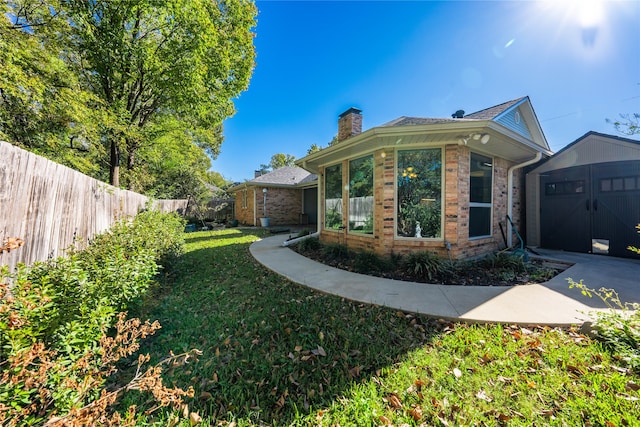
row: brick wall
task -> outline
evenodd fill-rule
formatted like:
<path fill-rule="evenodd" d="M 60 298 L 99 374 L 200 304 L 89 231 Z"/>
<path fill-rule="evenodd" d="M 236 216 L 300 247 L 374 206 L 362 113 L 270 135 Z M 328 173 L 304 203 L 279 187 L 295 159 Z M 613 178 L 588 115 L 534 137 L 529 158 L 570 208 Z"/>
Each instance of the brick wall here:
<path fill-rule="evenodd" d="M 299 220 L 299 216 L 302 211 L 302 204 L 303 190 L 299 189 L 295 189 L 271 187 L 267 187 L 267 215 L 270 219 L 270 226 L 298 224 Z M 240 190 L 235 193 L 236 213 L 235 217 L 241 224 L 246 225 L 256 226 L 260 225 L 260 219 L 264 214 L 264 197 L 262 187 L 249 186 L 246 190 Z M 247 191 L 247 201 L 246 208 L 242 208 L 242 195 L 243 191 Z"/>
<path fill-rule="evenodd" d="M 299 189 L 280 188 L 272 187 L 267 187 L 267 199 L 266 204 L 267 208 L 266 213 L 270 220 L 270 225 L 277 225 L 298 224 L 299 220 L 299 216 L 302 212 L 302 204 L 303 190 Z M 259 194 L 256 200 L 256 212 L 259 217 L 263 217 L 264 198 L 262 193 L 262 189 L 259 189 Z"/>
<path fill-rule="evenodd" d="M 255 187 L 248 187 L 248 188 L 235 192 L 235 218 L 243 225 L 249 225 L 253 226 L 257 225 L 254 216 L 254 195 Z M 246 190 L 246 207 L 243 207 L 243 194 Z"/>

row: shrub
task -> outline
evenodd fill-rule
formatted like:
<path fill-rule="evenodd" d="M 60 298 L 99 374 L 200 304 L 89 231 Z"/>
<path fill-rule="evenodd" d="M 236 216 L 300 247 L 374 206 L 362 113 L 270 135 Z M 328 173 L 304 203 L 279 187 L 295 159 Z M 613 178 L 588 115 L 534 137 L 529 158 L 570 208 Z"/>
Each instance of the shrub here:
<path fill-rule="evenodd" d="M 373 252 L 367 251 L 356 252 L 353 262 L 354 269 L 356 272 L 363 273 L 383 271 L 389 268 L 389 262 L 382 257 Z"/>
<path fill-rule="evenodd" d="M 346 260 L 350 258 L 350 253 L 347 246 L 344 244 L 334 243 L 325 244 L 322 248 L 323 255 L 331 260 Z"/>
<path fill-rule="evenodd" d="M 182 251 L 183 221 L 176 215 L 147 211 L 130 221 L 119 221 L 112 229 L 96 237 L 86 250 L 70 250 L 67 257 L 36 263 L 31 266 L 19 265 L 14 273 L 10 275 L 6 266 L 0 268 L 0 363 L 2 367 L 0 387 L 0 414 L 11 407 L 24 416 L 18 424 L 37 424 L 47 415 L 64 413 L 98 399 L 101 386 L 110 368 L 103 372 L 105 332 L 114 324 L 116 314 L 145 293 L 159 270 L 161 262 L 171 266 Z M 136 327 L 127 332 L 130 339 L 122 345 L 134 343 Z M 9 425 L 16 424 L 9 418 Z M 117 357 L 126 356 L 126 351 Z"/>
<path fill-rule="evenodd" d="M 444 273 L 447 268 L 447 264 L 440 259 L 436 255 L 426 251 L 420 252 L 413 252 L 407 255 L 403 264 L 403 269 L 410 274 L 420 277 L 425 277 L 430 280 L 437 275 Z"/>
<path fill-rule="evenodd" d="M 306 236 L 311 234 L 311 232 L 310 230 L 305 228 L 306 229 L 301 230 L 296 237 L 301 237 Z"/>
<path fill-rule="evenodd" d="M 123 251 L 125 256 L 139 254 L 142 250 L 154 259 L 156 263 L 166 269 L 171 269 L 176 261 L 183 252 L 184 244 L 184 230 L 186 223 L 184 219 L 174 213 L 162 213 L 156 210 L 147 210 L 137 215 L 131 220 L 122 220 L 113 225 L 108 231 L 95 237 L 92 243 L 84 252 L 95 258 L 100 258 L 108 254 L 111 248 Z"/>
<path fill-rule="evenodd" d="M 301 251 L 311 251 L 320 249 L 323 246 L 317 237 L 311 237 L 306 239 L 302 240 L 298 243 L 297 244 Z"/>
<path fill-rule="evenodd" d="M 402 254 L 398 254 L 393 252 L 389 255 L 389 265 L 390 269 L 395 269 L 393 270 L 400 268 L 403 264 L 404 260 L 404 256 Z"/>
<path fill-rule="evenodd" d="M 582 280 L 578 283 L 569 277 L 569 288 L 578 288 L 583 295 L 590 297 L 594 295 L 598 297 L 609 307 L 610 311 L 599 311 L 591 313 L 595 318 L 593 325 L 593 332 L 596 338 L 618 355 L 637 373 L 640 373 L 640 303 L 622 302 L 614 289 L 603 287 L 597 290 L 591 289 L 584 285 Z"/>
<path fill-rule="evenodd" d="M 516 273 L 524 273 L 527 269 L 527 263 L 523 256 L 506 252 L 496 252 L 498 253 L 491 254 L 479 260 L 479 265 L 485 268 L 490 268 L 502 270 L 507 270 Z"/>

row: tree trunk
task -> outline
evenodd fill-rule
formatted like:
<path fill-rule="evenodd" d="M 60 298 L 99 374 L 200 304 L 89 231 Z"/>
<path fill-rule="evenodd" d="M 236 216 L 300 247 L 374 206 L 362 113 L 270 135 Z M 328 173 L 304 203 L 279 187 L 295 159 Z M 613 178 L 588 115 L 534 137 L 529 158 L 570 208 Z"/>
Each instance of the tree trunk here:
<path fill-rule="evenodd" d="M 110 184 L 116 187 L 119 187 L 119 179 L 120 159 L 121 155 L 117 142 L 114 137 L 111 142 L 111 148 L 110 171 Z"/>

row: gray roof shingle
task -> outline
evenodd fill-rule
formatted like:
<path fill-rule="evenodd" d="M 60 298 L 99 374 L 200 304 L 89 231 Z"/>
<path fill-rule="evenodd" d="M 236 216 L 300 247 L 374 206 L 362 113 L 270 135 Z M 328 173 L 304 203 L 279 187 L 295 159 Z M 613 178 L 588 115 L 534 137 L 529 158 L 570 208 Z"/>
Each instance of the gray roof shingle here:
<path fill-rule="evenodd" d="M 462 118 L 426 118 L 402 116 L 396 119 L 382 125 L 381 127 L 406 126 L 419 125 L 440 124 L 458 122 L 468 120 L 491 120 L 522 100 L 527 97 L 522 97 L 517 99 L 513 100 L 466 115 Z"/>
<path fill-rule="evenodd" d="M 508 109 L 512 106 L 518 103 L 526 97 L 523 97 L 513 100 L 491 107 L 469 114 L 464 116 L 464 119 L 489 120 L 493 119 Z"/>
<path fill-rule="evenodd" d="M 292 186 L 303 183 L 311 182 L 317 179 L 317 176 L 297 166 L 285 166 L 248 181 L 250 183 L 266 185 L 290 185 Z"/>

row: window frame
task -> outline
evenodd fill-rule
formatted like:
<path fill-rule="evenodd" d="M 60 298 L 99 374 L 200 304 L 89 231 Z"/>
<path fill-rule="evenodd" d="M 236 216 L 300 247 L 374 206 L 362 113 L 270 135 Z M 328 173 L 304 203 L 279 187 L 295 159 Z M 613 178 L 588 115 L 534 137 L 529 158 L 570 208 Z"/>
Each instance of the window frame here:
<path fill-rule="evenodd" d="M 374 164 L 375 157 L 373 153 L 349 160 L 348 161 L 349 168 L 348 166 L 347 176 L 348 184 L 346 187 L 346 199 L 348 203 L 347 231 L 349 234 L 359 236 L 374 237 L 375 233 L 375 162 Z M 371 233 L 364 232 L 363 230 L 352 230 L 350 226 L 351 220 L 351 181 L 352 163 L 358 161 L 364 160 L 369 158 L 371 161 L 371 196 L 372 198 L 371 215 L 372 226 Z M 344 223 L 344 216 L 343 218 L 343 225 Z"/>
<path fill-rule="evenodd" d="M 444 204 L 446 187 L 445 178 L 445 146 L 439 146 L 419 147 L 410 147 L 396 148 L 394 154 L 394 220 L 394 233 L 393 231 L 394 240 L 412 241 L 421 242 L 425 241 L 440 242 L 445 240 L 444 232 L 445 222 Z M 440 168 L 440 195 L 439 199 L 440 207 L 439 236 L 433 237 L 426 237 L 404 236 L 400 235 L 398 228 L 399 217 L 398 206 L 399 202 L 398 187 L 399 166 L 400 154 L 402 152 L 431 151 L 439 150 Z"/>
<path fill-rule="evenodd" d="M 344 228 L 344 197 L 345 195 L 343 177 L 343 162 L 332 164 L 324 167 L 323 176 L 323 207 L 322 218 L 323 222 L 322 226 L 323 230 L 330 232 L 342 232 Z M 341 195 L 340 200 L 340 217 L 341 215 L 340 226 L 337 228 L 332 228 L 327 226 L 327 181 L 328 169 L 339 167 Z"/>
<path fill-rule="evenodd" d="M 494 163 L 495 165 L 495 157 L 489 156 L 471 151 L 469 158 L 469 210 L 468 233 L 468 240 L 476 240 L 490 238 L 493 236 L 493 232 L 494 194 L 495 170 Z M 480 156 L 491 161 L 491 174 L 490 189 L 489 193 L 491 198 L 490 202 L 472 202 L 471 197 L 471 187 L 472 159 L 474 155 L 476 156 Z M 472 208 L 489 208 L 489 234 L 486 234 L 474 236 L 471 235 L 471 220 Z"/>

